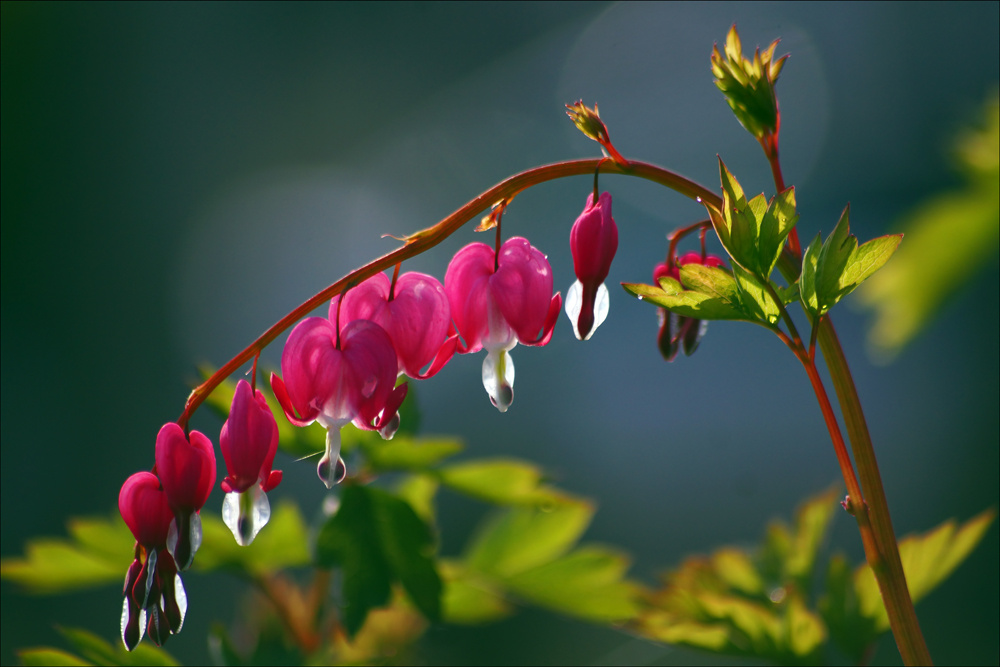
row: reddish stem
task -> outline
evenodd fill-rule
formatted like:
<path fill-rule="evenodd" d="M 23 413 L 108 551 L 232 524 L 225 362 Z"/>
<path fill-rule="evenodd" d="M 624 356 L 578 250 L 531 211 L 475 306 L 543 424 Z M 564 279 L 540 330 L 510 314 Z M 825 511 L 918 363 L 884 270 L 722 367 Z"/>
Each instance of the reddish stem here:
<path fill-rule="evenodd" d="M 601 158 L 560 162 L 530 169 L 510 177 L 481 194 L 435 225 L 407 237 L 405 245 L 357 269 L 308 299 L 268 329 L 247 347 L 191 392 L 177 423 L 186 429 L 192 415 L 218 385 L 300 319 L 339 293 L 349 285 L 358 283 L 395 264 L 422 253 L 440 243 L 471 219 L 485 211 L 494 203 L 501 200 L 510 201 L 517 193 L 540 183 L 572 176 L 591 174 L 603 160 L 604 173 L 625 174 L 642 178 L 661 184 L 699 202 L 706 202 L 718 208 L 722 200 L 715 192 L 680 175 L 653 164 L 632 161 L 624 165 Z"/>

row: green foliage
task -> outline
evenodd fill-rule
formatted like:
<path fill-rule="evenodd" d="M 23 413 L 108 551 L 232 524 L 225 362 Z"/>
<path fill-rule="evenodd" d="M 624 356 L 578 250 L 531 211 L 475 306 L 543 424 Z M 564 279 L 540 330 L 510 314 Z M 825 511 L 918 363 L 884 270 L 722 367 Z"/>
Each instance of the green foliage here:
<path fill-rule="evenodd" d="M 956 291 L 973 277 L 979 269 L 996 256 L 1000 237 L 1000 98 L 995 94 L 984 106 L 982 127 L 969 130 L 958 138 L 955 151 L 967 181 L 963 188 L 934 196 L 921 203 L 900 221 L 897 228 L 905 232 L 907 241 L 903 250 L 892 264 L 870 281 L 859 293 L 862 302 L 875 311 L 876 317 L 869 332 L 869 342 L 873 349 L 887 356 L 893 356 L 917 335 Z"/>
<path fill-rule="evenodd" d="M 763 193 L 748 201 L 741 186 L 720 159 L 720 178 L 723 190 L 723 206 L 721 211 L 711 206 L 707 206 L 712 223 L 723 245 L 735 263 L 763 281 L 769 278 L 780 255 L 784 241 L 798 220 L 794 188 L 788 188 L 767 202 Z"/>
<path fill-rule="evenodd" d="M 46 647 L 24 649 L 18 652 L 21 662 L 26 665 L 69 665 L 138 666 L 142 665 L 171 666 L 180 664 L 163 649 L 144 643 L 130 653 L 120 644 L 113 646 L 103 639 L 82 629 L 64 628 L 59 631 L 79 655 L 58 649 Z"/>
<path fill-rule="evenodd" d="M 814 594 L 818 555 L 837 505 L 835 491 L 828 491 L 802 504 L 791 527 L 778 521 L 769 526 L 762 544 L 754 551 L 725 546 L 709 556 L 695 556 L 664 576 L 662 587 L 647 594 L 644 606 L 632 622 L 633 630 L 652 639 L 735 656 L 762 658 L 782 664 L 815 664 L 821 661 L 830 641 L 858 663 L 873 641 L 890 628 L 875 580 L 866 563 L 853 570 L 842 556 L 833 556 L 826 568 L 827 578 L 819 596 Z M 952 520 L 921 536 L 908 537 L 900 542 L 900 550 L 914 603 L 939 584 L 970 554 L 993 520 L 993 512 L 986 511 L 958 528 Z"/>
<path fill-rule="evenodd" d="M 816 237 L 804 253 L 800 280 L 800 298 L 804 308 L 816 318 L 822 315 L 884 265 L 893 254 L 901 241 L 903 235 L 893 235 L 876 238 L 858 247 L 857 238 L 849 233 L 849 205 L 842 214 L 834 230 L 823 243 Z"/>
<path fill-rule="evenodd" d="M 673 278 L 667 277 L 659 279 L 659 287 L 641 284 L 622 283 L 623 289 L 642 300 L 665 308 L 682 316 L 705 320 L 739 320 L 772 326 L 778 321 L 780 311 L 774 299 L 758 278 L 736 265 L 733 272 L 720 268 L 691 263 L 680 267 L 680 276 L 684 286 Z"/>
<path fill-rule="evenodd" d="M 135 541 L 121 517 L 116 515 L 110 519 L 92 517 L 86 518 L 71 518 L 68 522 L 69 539 L 37 538 L 27 541 L 25 558 L 5 558 L 0 565 L 0 576 L 20 584 L 29 592 L 36 594 L 55 594 L 114 583 L 121 585 L 131 560 Z"/>
<path fill-rule="evenodd" d="M 323 526 L 317 538 L 317 563 L 324 567 L 340 566 L 344 579 L 343 591 L 345 606 L 343 616 L 344 627 L 350 635 L 356 634 L 363 624 L 370 610 L 389 603 L 392 584 L 399 582 L 423 614 L 432 620 L 440 617 L 441 582 L 434 563 L 434 539 L 430 528 L 408 503 L 389 493 L 370 487 L 351 485 L 343 489 L 339 510 Z"/>
<path fill-rule="evenodd" d="M 277 504 L 267 525 L 249 546 L 243 547 L 236 543 L 230 530 L 215 513 L 202 512 L 203 543 L 197 553 L 193 568 L 202 572 L 223 569 L 255 575 L 262 575 L 276 572 L 286 568 L 307 565 L 310 561 L 308 529 L 297 506 L 292 502 L 283 500 Z"/>
<path fill-rule="evenodd" d="M 479 460 L 451 465 L 437 471 L 437 477 L 442 484 L 456 491 L 484 501 L 502 505 L 513 504 L 534 504 L 548 502 L 558 499 L 560 495 L 555 489 L 541 485 L 543 474 L 538 468 L 529 462 L 510 459 L 494 459 L 490 460 Z"/>

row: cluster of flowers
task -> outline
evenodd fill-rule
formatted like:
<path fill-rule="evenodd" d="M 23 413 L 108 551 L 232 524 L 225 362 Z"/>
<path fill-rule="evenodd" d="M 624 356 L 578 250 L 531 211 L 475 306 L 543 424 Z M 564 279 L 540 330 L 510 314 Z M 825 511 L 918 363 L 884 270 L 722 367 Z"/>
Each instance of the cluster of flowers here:
<path fill-rule="evenodd" d="M 318 421 L 327 431 L 326 447 L 316 472 L 329 489 L 343 479 L 347 470 L 340 456 L 340 429 L 349 422 L 390 439 L 399 425 L 398 409 L 407 394 L 407 383 L 396 384 L 400 376 L 426 380 L 441 370 L 456 353 L 488 352 L 482 370 L 483 384 L 494 406 L 504 413 L 513 401 L 514 367 L 510 352 L 517 344 L 541 346 L 549 342 L 562 304 L 560 293 L 553 294 L 552 270 L 544 254 L 520 236 L 495 247 L 475 242 L 459 250 L 448 265 L 443 285 L 432 276 L 411 271 L 391 280 L 380 273 L 331 300 L 328 317 L 310 317 L 298 323 L 288 337 L 281 359 L 281 377 L 271 374 L 271 387 L 289 422 L 302 427 Z M 123 642 L 131 651 L 147 632 L 157 646 L 181 629 L 188 604 L 179 572 L 189 568 L 201 541 L 200 513 L 216 481 L 216 459 L 210 438 L 172 422 L 163 426 L 156 439 L 155 468 L 130 476 L 120 490 L 119 510 L 136 539 L 135 556 L 126 576 L 121 626 Z M 222 516 L 239 544 L 248 545 L 271 516 L 266 492 L 279 485 L 283 473 L 271 469 L 278 444 L 278 427 L 262 393 L 241 379 L 219 439 L 228 474 L 220 486 L 226 492 Z M 580 340 L 588 339 L 608 315 L 608 291 L 604 284 L 617 247 L 617 229 L 611 214 L 611 196 L 593 193 L 573 227 L 570 240 L 577 280 L 567 293 L 566 311 Z"/>

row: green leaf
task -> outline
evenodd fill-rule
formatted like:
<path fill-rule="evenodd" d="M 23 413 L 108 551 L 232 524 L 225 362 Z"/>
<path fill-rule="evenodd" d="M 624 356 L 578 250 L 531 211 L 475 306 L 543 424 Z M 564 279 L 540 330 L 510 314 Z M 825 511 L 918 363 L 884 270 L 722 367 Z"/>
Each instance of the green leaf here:
<path fill-rule="evenodd" d="M 43 647 L 24 649 L 17 652 L 24 665 L 65 665 L 69 666 L 82 665 L 129 666 L 151 665 L 156 666 L 173 666 L 179 664 L 172 656 L 162 649 L 145 643 L 139 645 L 130 653 L 118 640 L 113 645 L 102 638 L 86 630 L 70 628 L 60 628 L 60 632 L 81 656 L 59 649 L 48 647 Z"/>
<path fill-rule="evenodd" d="M 119 516 L 108 518 L 71 518 L 68 523 L 70 539 L 38 538 L 27 541 L 25 558 L 5 558 L 0 563 L 0 576 L 16 582 L 33 594 L 52 594 L 116 583 L 120 585 L 133 557 L 134 537 Z"/>
<path fill-rule="evenodd" d="M 575 550 L 558 559 L 512 576 L 504 580 L 508 587 L 521 597 L 534 603 L 567 614 L 598 622 L 617 622 L 636 616 L 638 587 L 622 579 L 629 566 L 629 559 L 621 553 L 597 546 L 589 546 Z"/>
<path fill-rule="evenodd" d="M 229 528 L 215 514 L 202 513 L 203 542 L 194 561 L 195 569 L 205 571 L 228 569 L 257 574 L 267 574 L 290 567 L 295 567 L 308 564 L 311 558 L 308 548 L 309 539 L 307 526 L 294 502 L 284 500 L 275 507 L 268 523 L 249 546 L 238 546 Z"/>
<path fill-rule="evenodd" d="M 745 318 L 751 321 L 774 325 L 780 317 L 780 308 L 771 295 L 755 276 L 736 265 L 734 269 L 735 281 L 738 286 L 744 310 L 750 317 Z"/>
<path fill-rule="evenodd" d="M 843 212 L 835 229 L 817 251 L 814 240 L 803 257 L 802 304 L 815 316 L 821 316 L 885 264 L 899 245 L 902 235 L 887 236 L 874 239 L 859 247 L 855 236 L 849 233 L 849 205 Z"/>
<path fill-rule="evenodd" d="M 58 649 L 46 647 L 19 649 L 18 654 L 21 664 L 30 667 L 67 666 L 65 667 L 86 666 L 94 664 L 65 651 Z"/>
<path fill-rule="evenodd" d="M 669 293 L 660 288 L 642 284 L 622 283 L 623 288 L 641 300 L 665 308 L 682 316 L 706 320 L 750 320 L 747 315 L 722 299 L 714 298 L 700 292 L 689 290 L 684 290 L 674 294 Z M 666 281 L 661 279 L 661 284 Z"/>
<path fill-rule="evenodd" d="M 870 645 L 880 634 L 876 627 L 874 619 L 861 615 L 858 608 L 858 599 L 855 592 L 854 579 L 850 565 L 842 555 L 834 555 L 829 562 L 824 596 L 819 601 L 819 608 L 833 640 L 842 651 L 851 658 L 851 663 L 860 664 Z"/>
<path fill-rule="evenodd" d="M 948 577 L 970 554 L 985 534 L 995 516 L 992 510 L 986 510 L 959 527 L 951 519 L 925 534 L 905 537 L 899 544 L 900 555 L 912 600 L 915 604 Z M 874 620 L 877 630 L 881 632 L 889 629 L 889 623 L 875 579 L 868 565 L 864 564 L 855 571 L 854 584 L 860 614 Z"/>
<path fill-rule="evenodd" d="M 736 281 L 732 273 L 719 267 L 711 267 L 695 263 L 690 263 L 680 267 L 680 278 L 686 288 L 722 301 L 731 305 L 735 308 L 739 307 L 739 296 Z"/>
<path fill-rule="evenodd" d="M 450 438 L 415 438 L 397 434 L 391 441 L 374 441 L 361 443 L 361 449 L 371 467 L 376 471 L 407 470 L 421 470 L 437 464 L 443 460 L 458 453 L 463 449 L 463 445 L 459 440 Z"/>
<path fill-rule="evenodd" d="M 735 263 L 760 280 L 768 280 L 777 262 L 786 238 L 797 221 L 794 188 L 788 188 L 775 196 L 768 202 L 762 194 L 747 201 L 739 184 L 720 159 L 720 178 L 723 190 L 723 207 L 721 211 L 707 205 L 713 225 L 723 245 Z"/>
<path fill-rule="evenodd" d="M 349 486 L 343 489 L 339 511 L 322 526 L 317 541 L 317 561 L 322 567 L 340 566 L 344 574 L 343 592 L 346 606 L 343 617 L 345 629 L 352 636 L 361 628 L 370 610 L 387 604 L 390 599 L 391 585 L 398 580 L 416 607 L 429 619 L 439 619 L 442 584 L 433 560 L 434 540 L 430 528 L 405 501 L 381 490 L 362 486 Z"/>
<path fill-rule="evenodd" d="M 801 303 L 806 311 L 815 315 L 819 312 L 819 300 L 816 288 L 816 276 L 820 253 L 823 247 L 821 235 L 817 234 L 815 238 L 808 246 L 803 254 L 803 263 L 798 283 Z"/>
<path fill-rule="evenodd" d="M 396 495 L 408 503 L 421 518 L 430 525 L 434 524 L 435 513 L 433 501 L 439 486 L 437 479 L 428 475 L 417 474 L 406 476 L 396 488 Z"/>
<path fill-rule="evenodd" d="M 945 303 L 987 263 L 997 256 L 1000 238 L 1000 99 L 994 93 L 986 104 L 981 125 L 960 135 L 956 148 L 967 181 L 963 188 L 936 195 L 920 203 L 898 223 L 898 229 L 906 233 L 906 244 L 891 264 L 865 284 L 858 293 L 862 302 L 875 311 L 876 317 L 868 336 L 871 347 L 887 357 L 897 353 L 926 326 Z"/>
<path fill-rule="evenodd" d="M 576 543 L 590 522 L 594 511 L 593 507 L 583 500 L 567 500 L 548 507 L 513 507 L 497 515 L 480 530 L 466 551 L 464 563 L 470 570 L 506 578 L 550 562 L 564 554 Z"/>
<path fill-rule="evenodd" d="M 471 572 L 460 564 L 448 561 L 440 562 L 444 582 L 444 590 L 442 596 L 442 618 L 445 622 L 466 625 L 478 625 L 497 621 L 511 614 L 514 610 L 505 599 L 500 587 L 481 575 Z"/>
<path fill-rule="evenodd" d="M 541 485 L 542 471 L 536 466 L 528 462 L 511 459 L 494 459 L 455 464 L 439 469 L 438 474 L 441 483 L 458 492 L 489 502 L 502 505 L 517 504 L 535 504 L 552 502 L 559 499 L 560 495 L 552 489 Z"/>

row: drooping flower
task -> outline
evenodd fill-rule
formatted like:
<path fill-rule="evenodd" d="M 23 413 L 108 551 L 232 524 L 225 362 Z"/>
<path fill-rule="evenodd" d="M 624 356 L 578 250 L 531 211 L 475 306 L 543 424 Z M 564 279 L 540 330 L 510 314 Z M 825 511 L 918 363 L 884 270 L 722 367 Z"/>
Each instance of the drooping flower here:
<path fill-rule="evenodd" d="M 688 357 L 695 352 L 708 327 L 708 322 L 700 319 L 680 316 L 659 307 L 658 314 L 660 325 L 657 341 L 661 354 L 667 362 L 673 362 L 681 346 Z M 713 255 L 703 256 L 696 252 L 688 252 L 670 265 L 662 263 L 655 267 L 653 277 L 656 284 L 660 278 L 667 277 L 680 281 L 679 267 L 691 263 L 701 264 L 708 267 L 725 267 L 724 261 Z"/>
<path fill-rule="evenodd" d="M 408 272 L 399 276 L 394 287 L 384 273 L 376 274 L 341 296 L 334 297 L 329 308 L 329 320 L 336 321 L 339 315 L 341 324 L 357 320 L 370 320 L 382 327 L 390 337 L 398 358 L 398 372 L 415 379 L 426 379 L 437 373 L 454 355 L 458 341 L 456 336 L 448 336 L 451 319 L 449 301 L 442 284 L 431 276 L 416 272 Z M 427 372 L 420 373 L 427 366 Z"/>
<path fill-rule="evenodd" d="M 609 294 L 604 282 L 607 276 L 618 245 L 618 231 L 612 215 L 610 193 L 606 192 L 601 194 L 595 204 L 593 194 L 588 195 L 584 210 L 574 223 L 570 236 L 570 243 L 577 279 L 567 292 L 566 301 L 566 312 L 572 322 L 575 335 L 579 340 L 587 340 L 606 318 L 609 307 Z"/>
<path fill-rule="evenodd" d="M 398 419 L 397 410 L 406 394 L 407 384 L 396 385 L 398 360 L 389 335 L 378 325 L 368 320 L 354 320 L 341 329 L 338 337 L 338 327 L 327 318 L 311 317 L 300 322 L 290 334 L 283 351 L 281 364 L 283 379 L 273 374 L 271 378 L 272 388 L 289 421 L 300 427 L 318 420 L 327 430 L 326 449 L 316 469 L 320 478 L 329 488 L 343 479 L 346 470 L 340 456 L 340 428 L 350 422 L 363 429 L 383 431 Z"/>
<path fill-rule="evenodd" d="M 515 236 L 502 245 L 498 252 L 484 243 L 473 243 L 459 250 L 449 264 L 445 278 L 445 290 L 449 297 L 454 325 L 464 342 L 459 344 L 459 353 L 471 353 L 485 348 L 488 354 L 483 364 L 483 384 L 493 403 L 501 412 L 505 412 L 513 400 L 514 365 L 509 352 L 518 342 L 527 345 L 545 345 L 550 340 L 561 304 L 561 295 L 552 295 L 553 278 L 550 265 L 544 255 L 523 238 Z"/>
<path fill-rule="evenodd" d="M 270 507 L 266 492 L 279 485 L 283 472 L 271 470 L 278 443 L 278 430 L 276 421 L 261 391 L 252 391 L 251 384 L 241 378 L 237 385 L 228 419 L 223 426 L 220 435 L 220 448 L 226 463 L 228 475 L 221 484 L 226 495 L 223 506 L 223 519 L 241 545 L 250 544 L 258 532 L 269 521 Z"/>
<path fill-rule="evenodd" d="M 174 560 L 166 547 L 174 520 L 173 510 L 157 476 L 149 472 L 141 472 L 133 475 L 123 484 L 119 496 L 119 511 L 137 541 L 136 556 L 127 571 L 123 591 L 123 607 L 121 621 L 121 633 L 123 642 L 128 650 L 134 649 L 148 629 L 150 638 L 160 646 L 169 636 L 180 631 L 187 608 L 186 595 Z"/>
<path fill-rule="evenodd" d="M 167 545 L 179 569 L 184 570 L 189 567 L 201 542 L 200 510 L 208 499 L 216 478 L 216 464 L 214 451 L 211 441 L 199 431 L 192 431 L 188 437 L 177 423 L 172 422 L 164 425 L 157 435 L 155 456 L 157 472 L 175 518 L 168 536 Z"/>

